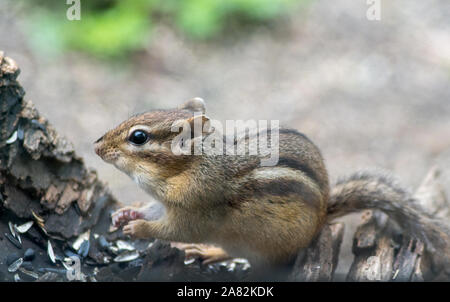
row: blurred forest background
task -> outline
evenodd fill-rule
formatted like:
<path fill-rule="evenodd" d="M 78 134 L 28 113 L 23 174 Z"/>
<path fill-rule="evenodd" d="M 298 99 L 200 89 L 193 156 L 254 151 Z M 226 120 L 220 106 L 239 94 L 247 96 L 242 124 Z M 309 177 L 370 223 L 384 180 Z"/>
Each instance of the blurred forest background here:
<path fill-rule="evenodd" d="M 417 187 L 429 168 L 437 163 L 444 171 L 443 180 L 449 194 L 450 179 L 450 2 L 446 0 L 381 0 L 381 21 L 369 21 L 366 16 L 368 6 L 365 0 L 137 0 L 133 1 L 81 0 L 81 21 L 69 21 L 66 17 L 67 1 L 33 0 L 0 0 L 0 49 L 17 61 L 23 72 L 19 78 L 29 98 L 58 130 L 73 142 L 78 153 L 109 185 L 114 194 L 123 202 L 149 199 L 132 181 L 113 167 L 101 161 L 93 152 L 93 142 L 105 132 L 135 113 L 157 108 L 170 108 L 196 95 L 206 99 L 208 115 L 216 119 L 277 119 L 285 126 L 297 128 L 308 136 L 321 148 L 333 182 L 340 176 L 367 167 L 377 167 L 392 171 L 405 184 L 411 188 Z M 351 260 L 350 247 L 347 243 L 342 252 L 341 268 Z"/>

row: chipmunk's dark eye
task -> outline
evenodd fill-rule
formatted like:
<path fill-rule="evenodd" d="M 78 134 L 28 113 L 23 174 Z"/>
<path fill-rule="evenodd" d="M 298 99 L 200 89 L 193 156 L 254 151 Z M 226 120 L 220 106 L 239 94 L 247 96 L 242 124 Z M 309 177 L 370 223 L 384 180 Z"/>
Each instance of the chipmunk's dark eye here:
<path fill-rule="evenodd" d="M 141 145 L 146 143 L 149 139 L 149 135 L 145 132 L 141 130 L 136 130 L 129 136 L 128 140 L 132 143 L 136 145 Z"/>

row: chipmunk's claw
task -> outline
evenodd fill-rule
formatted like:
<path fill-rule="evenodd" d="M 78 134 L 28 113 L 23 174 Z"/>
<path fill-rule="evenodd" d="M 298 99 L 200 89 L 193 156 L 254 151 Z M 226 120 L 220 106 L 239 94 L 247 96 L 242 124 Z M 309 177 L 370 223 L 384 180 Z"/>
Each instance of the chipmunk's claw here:
<path fill-rule="evenodd" d="M 134 208 L 130 207 L 125 207 L 118 210 L 111 215 L 112 220 L 112 224 L 116 227 L 118 227 L 130 221 L 143 218 L 144 214 Z"/>

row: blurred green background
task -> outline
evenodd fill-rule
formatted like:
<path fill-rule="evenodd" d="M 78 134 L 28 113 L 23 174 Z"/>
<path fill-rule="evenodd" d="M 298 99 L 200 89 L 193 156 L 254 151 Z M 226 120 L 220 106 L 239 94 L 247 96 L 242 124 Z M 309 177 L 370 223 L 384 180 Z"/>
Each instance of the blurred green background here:
<path fill-rule="evenodd" d="M 46 51 L 56 52 L 66 50 L 80 50 L 95 56 L 109 59 L 121 57 L 133 51 L 142 50 L 152 38 L 152 23 L 165 23 L 190 39 L 198 41 L 209 41 L 220 38 L 224 33 L 226 29 L 242 30 L 254 27 L 267 25 L 281 19 L 294 9 L 306 4 L 309 0 L 136 0 L 130 1 L 108 0 L 97 0 L 81 1 L 81 16 L 82 22 L 71 21 L 61 17 L 61 12 L 69 7 L 64 1 L 53 0 L 49 1 L 25 1 L 30 11 L 29 25 L 32 33 L 40 33 L 30 36 L 36 48 Z"/>

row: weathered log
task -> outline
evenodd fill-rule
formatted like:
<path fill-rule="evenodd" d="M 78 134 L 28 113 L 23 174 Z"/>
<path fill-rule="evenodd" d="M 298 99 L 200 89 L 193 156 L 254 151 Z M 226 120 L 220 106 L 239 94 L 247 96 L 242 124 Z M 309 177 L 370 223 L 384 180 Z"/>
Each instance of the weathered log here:
<path fill-rule="evenodd" d="M 420 258 L 424 250 L 424 246 L 422 242 L 416 240 L 410 239 L 408 242 L 402 245 L 396 257 L 393 267 L 394 274 L 391 280 L 404 282 L 407 281 L 412 281 L 413 278 L 415 282 L 416 281 L 424 281 L 423 275 L 420 266 Z"/>
<path fill-rule="evenodd" d="M 31 102 L 24 99 L 25 92 L 17 81 L 20 70 L 15 62 L 0 52 L 0 229 L 2 234 L 10 232 L 8 224 L 18 224 L 32 220 L 36 222 L 27 233 L 22 235 L 22 245 L 37 250 L 41 249 L 44 256 L 48 238 L 55 240 L 55 248 L 59 248 L 71 239 L 92 228 L 99 232 L 106 232 L 109 222 L 109 211 L 115 206 L 116 202 L 107 189 L 97 178 L 96 172 L 85 167 L 83 160 L 76 155 L 70 142 L 58 134 L 45 118 L 40 115 Z M 3 257 L 15 251 L 16 247 L 6 240 L 0 246 L 0 256 Z M 8 281 L 13 277 L 6 272 L 6 265 L 1 265 L 0 270 Z M 45 261 L 39 265 L 46 265 Z"/>
<path fill-rule="evenodd" d="M 57 134 L 48 121 L 39 114 L 31 102 L 24 100 L 24 91 L 16 80 L 20 71 L 14 61 L 0 53 L 0 172 L 0 190 L 2 197 L 2 207 L 14 213 L 18 218 L 30 220 L 34 218 L 32 212 L 43 218 L 46 223 L 42 226 L 48 234 L 56 238 L 68 239 L 78 235 L 97 224 L 102 209 L 115 203 L 114 199 L 103 184 L 98 180 L 95 171 L 85 167 L 82 159 L 76 155 L 70 142 Z"/>
<path fill-rule="evenodd" d="M 355 258 L 353 263 L 347 276 L 347 281 L 389 281 L 392 275 L 392 266 L 394 259 L 394 249 L 392 243 L 391 238 L 387 233 L 383 233 L 384 230 L 391 227 L 387 215 L 378 211 L 366 211 L 363 217 L 363 224 L 359 226 L 354 236 L 353 251 Z"/>
<path fill-rule="evenodd" d="M 395 223 L 384 214 L 378 211 L 368 211 L 363 218 L 363 222 L 358 228 L 354 236 L 353 251 L 355 257 L 347 277 L 348 281 L 418 281 L 433 280 L 437 278 L 433 273 L 433 261 L 439 263 L 438 258 L 445 255 L 431 255 L 426 252 L 424 245 L 421 241 L 402 234 L 397 227 Z M 429 215 L 437 217 L 448 217 L 448 203 L 441 185 L 438 183 L 439 170 L 434 166 L 425 178 L 415 195 L 416 201 Z"/>
<path fill-rule="evenodd" d="M 301 281 L 305 282 L 318 281 L 332 281 L 335 270 L 338 264 L 338 257 L 344 233 L 344 223 L 336 223 L 334 224 L 325 226 L 317 237 L 309 247 L 305 251 L 301 251 L 298 255 L 291 273 L 288 279 L 290 281 Z"/>

